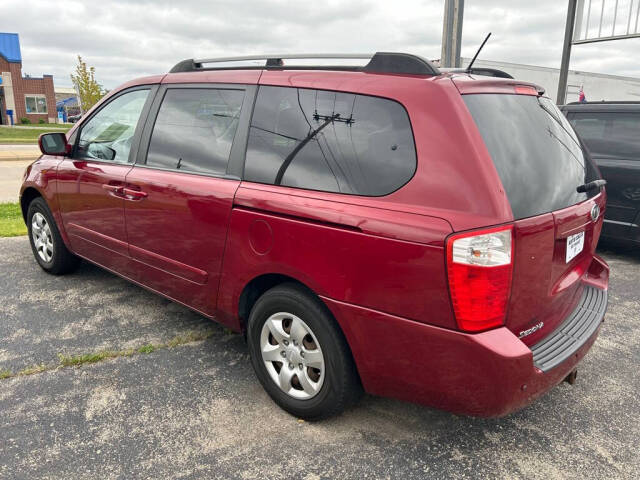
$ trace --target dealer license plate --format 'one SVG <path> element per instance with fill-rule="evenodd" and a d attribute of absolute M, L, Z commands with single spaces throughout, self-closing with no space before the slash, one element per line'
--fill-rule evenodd
<path fill-rule="evenodd" d="M 584 232 L 581 232 L 567 237 L 566 256 L 566 264 L 570 261 L 575 257 L 583 250 L 584 244 Z"/>

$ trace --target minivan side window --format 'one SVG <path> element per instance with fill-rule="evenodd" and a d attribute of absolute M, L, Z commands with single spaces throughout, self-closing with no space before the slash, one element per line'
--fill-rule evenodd
<path fill-rule="evenodd" d="M 117 97 L 101 109 L 82 126 L 76 151 L 74 157 L 81 159 L 95 159 L 111 161 L 119 163 L 128 163 L 131 145 L 137 124 L 149 93 L 149 89 L 140 89 L 125 93 Z"/>
<path fill-rule="evenodd" d="M 244 176 L 245 180 L 261 183 L 340 193 L 370 196 L 382 196 L 397 190 L 411 179 L 416 169 L 416 152 L 409 118 L 403 106 L 392 100 L 369 96 L 329 91 L 283 87 L 261 86 L 257 97 L 249 133 Z"/>
<path fill-rule="evenodd" d="M 237 126 L 244 95 L 244 90 L 189 88 L 172 88 L 167 90 L 157 116 L 150 142 L 146 162 L 148 166 L 189 172 L 222 175 L 226 173 L 230 153 Z"/>
<path fill-rule="evenodd" d="M 583 140 L 592 154 L 598 157 L 620 157 L 630 160 L 640 160 L 640 113 L 620 112 L 574 112 L 571 118 L 571 123 Z"/>

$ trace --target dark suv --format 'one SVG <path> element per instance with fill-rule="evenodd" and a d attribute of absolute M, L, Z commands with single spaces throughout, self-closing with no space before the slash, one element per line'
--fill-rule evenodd
<path fill-rule="evenodd" d="M 640 102 L 588 102 L 584 103 L 573 103 L 563 106 L 562 110 L 583 140 L 607 182 L 608 201 L 602 236 L 640 245 Z"/>
<path fill-rule="evenodd" d="M 426 60 L 407 54 L 378 53 L 365 66 L 299 67 L 284 64 L 287 56 L 264 59 L 262 67 L 221 67 L 231 59 L 187 60 L 176 65 L 170 73 L 131 81 L 112 91 L 65 135 L 57 133 L 40 136 L 43 156 L 27 169 L 20 199 L 36 261 L 54 275 L 71 271 L 82 257 L 246 335 L 253 368 L 265 389 L 280 406 L 302 418 L 317 418 L 337 413 L 366 391 L 474 415 L 501 416 L 523 406 L 569 376 L 596 339 L 607 303 L 608 267 L 595 253 L 606 199 L 597 169 L 590 163 L 568 121 L 538 86 L 511 79 L 485 78 L 464 73 L 442 74 Z"/>

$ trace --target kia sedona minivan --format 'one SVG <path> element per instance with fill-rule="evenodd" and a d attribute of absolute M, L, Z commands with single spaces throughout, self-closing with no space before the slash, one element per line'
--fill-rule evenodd
<path fill-rule="evenodd" d="M 602 178 L 567 120 L 539 86 L 515 80 L 441 71 L 422 58 L 405 54 L 377 53 L 364 65 L 296 66 L 302 56 L 250 57 L 182 61 L 167 74 L 137 79 L 113 90 L 68 132 L 41 135 L 42 157 L 26 169 L 20 200 L 36 262 L 46 271 L 56 275 L 71 272 L 82 258 L 196 311 L 246 336 L 252 364 L 260 383 L 277 404 L 299 418 L 316 419 L 337 414 L 366 392 L 402 399 L 468 415 L 501 416 L 523 407 L 564 379 L 574 379 L 576 367 L 596 339 L 607 305 L 608 265 L 594 253 L 602 226 L 606 200 Z M 241 64 L 245 60 L 262 60 L 262 66 Z"/>

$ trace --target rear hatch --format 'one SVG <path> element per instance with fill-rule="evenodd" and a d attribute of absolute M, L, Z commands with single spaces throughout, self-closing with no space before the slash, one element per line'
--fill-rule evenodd
<path fill-rule="evenodd" d="M 605 194 L 599 187 L 580 193 L 576 188 L 601 177 L 569 123 L 552 101 L 537 94 L 536 89 L 526 87 L 519 90 L 527 94 L 502 94 L 482 93 L 462 95 L 464 100 L 475 121 L 501 180 L 512 210 L 514 219 L 514 232 L 513 269 L 510 298 L 507 305 L 506 326 L 527 345 L 532 345 L 553 331 L 576 305 L 584 287 L 580 281 L 591 264 L 602 226 L 605 206 Z"/>

